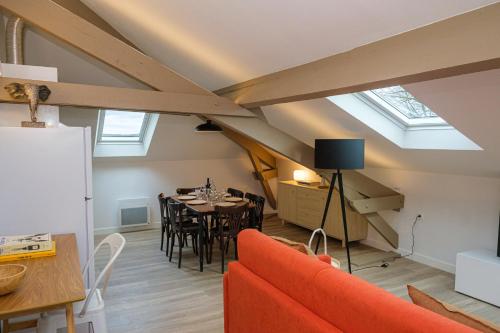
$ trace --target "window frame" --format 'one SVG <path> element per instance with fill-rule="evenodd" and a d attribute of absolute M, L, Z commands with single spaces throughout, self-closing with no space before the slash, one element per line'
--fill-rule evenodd
<path fill-rule="evenodd" d="M 383 115 L 391 120 L 399 126 L 405 129 L 412 130 L 436 127 L 444 128 L 447 127 L 451 127 L 444 119 L 438 116 L 422 118 L 409 118 L 401 112 L 395 107 L 372 91 L 369 90 L 353 94 Z"/>
<path fill-rule="evenodd" d="M 142 122 L 140 131 L 138 136 L 134 135 L 123 134 L 107 135 L 103 134 L 106 111 L 134 112 L 126 110 L 105 109 L 101 109 L 99 112 L 97 129 L 96 136 L 97 140 L 96 141 L 97 144 L 143 144 L 144 142 L 145 134 L 147 133 L 151 115 L 148 113 L 144 112 L 145 114 Z M 121 138 L 114 140 L 113 139 L 103 140 L 103 138 L 108 138 Z M 128 140 L 126 138 L 135 138 Z"/>

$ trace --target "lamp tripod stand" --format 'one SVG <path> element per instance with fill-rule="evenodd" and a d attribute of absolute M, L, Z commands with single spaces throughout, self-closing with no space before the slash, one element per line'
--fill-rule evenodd
<path fill-rule="evenodd" d="M 322 219 L 321 228 L 324 229 L 324 227 L 334 189 L 336 180 L 338 177 L 340 199 L 342 215 L 343 224 L 344 232 L 344 238 L 346 249 L 348 264 L 348 270 L 350 274 L 352 274 L 349 244 L 348 233 L 346 217 L 345 202 L 342 173 L 340 169 L 337 169 L 332 175 L 332 180 L 330 183 L 326 204 L 323 215 Z M 315 253 L 319 252 L 318 251 L 321 239 L 319 236 L 316 244 Z"/>

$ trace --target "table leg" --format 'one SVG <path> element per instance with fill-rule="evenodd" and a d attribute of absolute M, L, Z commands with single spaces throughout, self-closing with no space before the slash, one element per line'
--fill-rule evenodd
<path fill-rule="evenodd" d="M 4 319 L 3 322 L 2 328 L 2 332 L 7 333 L 9 332 L 9 324 L 8 319 Z"/>
<path fill-rule="evenodd" d="M 198 217 L 199 231 L 198 240 L 199 238 L 199 249 L 198 247 L 199 256 L 200 272 L 203 272 L 203 265 L 204 245 L 204 222 L 205 224 L 204 218 L 205 218 L 204 214 L 200 213 Z"/>
<path fill-rule="evenodd" d="M 75 333 L 75 326 L 73 308 L 73 304 L 71 303 L 67 304 L 66 305 L 66 314 L 67 328 L 67 332 L 70 333 Z"/>

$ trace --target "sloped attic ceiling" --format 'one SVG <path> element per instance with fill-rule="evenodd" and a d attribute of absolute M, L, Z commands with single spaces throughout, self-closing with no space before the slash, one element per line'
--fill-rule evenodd
<path fill-rule="evenodd" d="M 321 99 L 270 106 L 264 108 L 265 115 L 271 124 L 313 146 L 315 138 L 324 138 L 361 137 L 366 138 L 366 161 L 368 166 L 432 172 L 500 177 L 500 152 L 497 147 L 500 142 L 500 132 L 497 127 L 500 121 L 500 70 L 489 71 L 404 86 L 409 91 L 456 128 L 483 148 L 483 151 L 402 149 L 334 104 L 326 99 Z"/>
<path fill-rule="evenodd" d="M 212 90 L 346 51 L 359 46 L 410 30 L 496 2 L 495 0 L 379 0 L 375 2 L 363 0 L 319 0 L 314 2 L 298 0 L 254 0 L 250 1 L 192 0 L 165 1 L 161 0 L 81 0 L 123 35 L 148 54 L 205 88 Z"/>
<path fill-rule="evenodd" d="M 319 1 L 314 3 L 299 1 L 224 1 L 210 0 L 202 3 L 194 0 L 168 2 L 157 0 L 117 2 L 110 0 L 82 0 L 121 33 L 143 50 L 183 75 L 206 88 L 215 89 L 331 55 L 496 2 L 492 0 L 445 0 L 439 1 L 383 0 L 376 3 L 361 0 L 349 1 Z M 309 144 L 317 137 L 365 137 L 367 141 L 367 161 L 369 166 L 418 170 L 422 171 L 489 176 L 500 176 L 500 151 L 492 146 L 500 139 L 491 127 L 498 117 L 498 93 L 500 86 L 497 70 L 440 80 L 431 81 L 405 86 L 411 93 L 485 150 L 481 151 L 408 150 L 401 149 L 324 99 L 278 105 L 265 108 L 266 116 L 274 126 Z"/>
<path fill-rule="evenodd" d="M 165 161 L 240 158 L 247 158 L 246 152 L 233 142 L 220 134 L 204 135 L 195 135 L 194 128 L 203 121 L 194 116 L 180 116 L 164 114 L 160 116 L 147 156 L 139 157 L 119 158 L 123 161 L 129 160 L 136 161 Z M 25 63 L 31 65 L 54 67 L 58 68 L 59 80 L 65 82 L 145 89 L 149 88 L 125 75 L 76 49 L 36 29 L 28 28 L 25 34 Z M 91 126 L 94 140 L 98 114 L 98 110 L 69 107 L 61 107 L 60 121 L 69 126 Z"/>

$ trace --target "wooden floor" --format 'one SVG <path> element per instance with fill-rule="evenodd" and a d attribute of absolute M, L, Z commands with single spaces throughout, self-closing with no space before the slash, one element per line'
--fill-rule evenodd
<path fill-rule="evenodd" d="M 220 270 L 219 252 L 214 252 L 214 260 L 211 265 L 206 265 L 203 273 L 198 272 L 198 262 L 190 247 L 184 251 L 181 270 L 177 268 L 176 251 L 171 264 L 160 249 L 160 230 L 150 230 L 123 234 L 127 240 L 126 247 L 116 263 L 105 299 L 109 331 L 118 333 L 131 332 L 154 333 L 223 332 L 222 276 Z M 352 249 L 353 268 L 380 265 L 384 259 L 391 264 L 386 268 L 374 268 L 357 271 L 354 274 L 389 291 L 397 296 L 407 299 L 406 284 L 412 284 L 438 298 L 484 318 L 500 324 L 500 309 L 460 294 L 453 291 L 453 275 L 406 259 L 391 259 L 395 254 L 380 251 L 357 243 Z M 291 224 L 282 225 L 277 218 L 266 219 L 264 232 L 270 235 L 277 235 L 298 241 L 306 242 L 311 232 Z M 329 254 L 345 263 L 345 254 L 339 242 L 329 238 Z M 102 265 L 104 258 L 100 257 L 97 261 L 97 266 Z"/>

